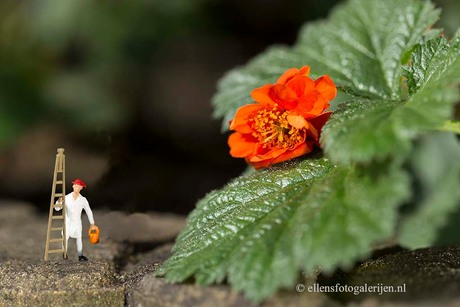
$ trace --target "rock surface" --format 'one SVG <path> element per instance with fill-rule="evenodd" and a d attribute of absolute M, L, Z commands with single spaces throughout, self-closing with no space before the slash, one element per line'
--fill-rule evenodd
<path fill-rule="evenodd" d="M 73 261 L 64 261 L 44 262 L 8 260 L 0 264 L 0 283 L 2 287 L 0 291 L 0 305 L 15 306 L 123 306 L 124 298 L 124 288 L 116 282 L 116 276 L 114 267 L 110 262 L 97 260 L 86 263 L 81 263 Z"/>
<path fill-rule="evenodd" d="M 14 201 L 0 201 L 0 306 L 254 306 L 242 294 L 233 292 L 228 285 L 199 286 L 192 283 L 168 284 L 164 279 L 155 276 L 155 269 L 170 255 L 173 240 L 185 224 L 185 217 L 168 214 L 147 213 L 130 215 L 120 212 L 94 211 L 95 220 L 101 231 L 101 244 L 92 245 L 83 231 L 84 254 L 91 259 L 87 262 L 77 262 L 75 240 L 69 240 L 69 260 L 65 261 L 58 255 L 52 255 L 49 262 L 43 260 L 48 216 L 36 214 L 32 205 Z M 460 306 L 460 246 L 451 246 L 409 251 L 398 249 L 386 249 L 372 259 L 358 265 L 347 273 L 339 271 L 331 276 L 319 275 L 316 286 L 333 286 L 337 284 L 353 287 L 368 285 L 394 286 L 405 285 L 404 292 L 371 293 L 367 292 L 356 295 L 351 292 L 331 293 L 311 292 L 306 289 L 315 285 L 315 280 L 307 279 L 300 282 L 301 288 L 283 290 L 260 306 L 412 306 L 416 305 L 427 306 L 437 305 Z M 87 219 L 83 216 L 83 230 L 89 226 Z"/>
<path fill-rule="evenodd" d="M 358 301 L 369 302 L 376 297 L 385 301 L 396 301 L 402 304 L 411 305 L 415 303 L 427 305 L 437 305 L 452 306 L 460 304 L 460 246 L 433 247 L 414 251 L 400 250 L 380 256 L 359 265 L 347 273 L 340 272 L 328 277 L 320 276 L 319 283 L 333 287 L 337 284 L 346 285 L 361 293 L 346 292 L 334 293 L 330 296 L 342 302 Z M 359 291 L 366 284 L 368 288 L 366 292 Z"/>
<path fill-rule="evenodd" d="M 0 306 L 125 306 L 126 286 L 120 278 L 121 267 L 127 264 L 123 259 L 136 251 L 136 246 L 156 246 L 173 240 L 185 223 L 184 217 L 167 214 L 161 215 L 155 213 L 129 214 L 118 212 L 110 212 L 94 211 L 95 220 L 101 231 L 99 244 L 91 245 L 87 235 L 83 230 L 83 252 L 90 260 L 86 262 L 78 262 L 75 240 L 69 239 L 68 258 L 65 262 L 60 254 L 49 254 L 49 261 L 43 261 L 44 254 L 48 216 L 37 213 L 31 204 L 2 200 L 0 204 Z M 82 214 L 83 229 L 89 229 L 87 218 Z"/>

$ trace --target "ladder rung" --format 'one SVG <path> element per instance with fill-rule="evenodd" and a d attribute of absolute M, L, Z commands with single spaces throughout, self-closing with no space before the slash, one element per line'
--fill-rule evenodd
<path fill-rule="evenodd" d="M 50 230 L 53 231 L 61 231 L 65 228 L 61 227 L 51 227 Z"/>
<path fill-rule="evenodd" d="M 54 193 L 55 197 L 61 197 L 64 195 L 61 193 L 55 193 L 55 195 Z"/>
<path fill-rule="evenodd" d="M 56 180 L 56 184 L 61 184 L 64 182 L 62 180 L 58 180 L 57 182 Z"/>
<path fill-rule="evenodd" d="M 52 219 L 63 219 L 63 216 L 61 215 L 57 215 L 59 216 L 52 216 Z"/>
<path fill-rule="evenodd" d="M 56 250 L 48 250 L 48 253 L 63 253 L 64 251 L 64 249 L 60 249 Z"/>
<path fill-rule="evenodd" d="M 51 243 L 58 242 L 62 242 L 63 240 L 63 238 L 60 238 L 56 239 L 50 239 L 49 242 Z"/>

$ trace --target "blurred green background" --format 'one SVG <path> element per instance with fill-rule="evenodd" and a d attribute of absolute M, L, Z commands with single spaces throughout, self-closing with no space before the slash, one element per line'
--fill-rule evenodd
<path fill-rule="evenodd" d="M 244 170 L 246 164 L 240 159 L 233 159 L 228 155 L 227 136 L 220 133 L 220 122 L 211 119 L 212 109 L 210 103 L 218 79 L 228 70 L 243 64 L 272 44 L 294 44 L 298 30 L 303 23 L 325 17 L 338 0 L 238 0 L 104 1 L 39 0 L 35 1 L 0 1 L 0 198 L 14 198 L 34 202 L 43 212 L 48 210 L 56 149 L 63 146 L 66 150 L 67 183 L 78 176 L 90 185 L 83 194 L 88 197 L 92 207 L 134 212 L 151 210 L 187 213 L 204 194 L 221 186 Z M 455 0 L 437 0 L 436 4 L 444 9 L 439 24 L 450 38 L 459 26 L 460 2 Z"/>

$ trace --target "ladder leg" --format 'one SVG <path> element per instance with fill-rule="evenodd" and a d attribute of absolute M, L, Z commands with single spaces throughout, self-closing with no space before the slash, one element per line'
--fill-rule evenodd
<path fill-rule="evenodd" d="M 65 156 L 63 153 L 62 158 L 62 184 L 63 204 L 63 216 L 66 217 L 66 209 L 67 211 L 65 204 L 65 187 L 66 189 L 65 180 Z M 64 241 L 63 240 L 64 245 L 63 248 L 64 252 L 63 257 L 66 261 L 67 257 L 67 248 L 68 240 L 67 236 L 66 221 L 64 217 L 63 226 L 63 234 L 62 234 Z"/>
<path fill-rule="evenodd" d="M 50 253 L 62 253 L 65 260 L 67 257 L 66 226 L 65 219 L 66 214 L 65 203 L 65 157 L 63 148 L 59 148 L 57 152 L 54 171 L 53 178 L 51 198 L 50 203 L 50 207 L 47 231 L 47 235 L 46 239 L 44 260 L 47 261 Z M 62 208 L 62 215 L 54 215 L 55 209 L 56 197 L 62 197 L 62 202 L 61 204 Z M 50 243 L 56 243 L 61 242 L 61 249 L 50 249 Z M 51 233 L 58 230 L 61 235 L 60 239 L 55 238 L 51 238 Z M 52 227 L 53 220 L 62 221 L 62 227 Z M 62 185 L 62 188 L 60 192 L 57 192 L 57 185 Z M 61 174 L 61 178 L 57 178 L 59 174 Z"/>

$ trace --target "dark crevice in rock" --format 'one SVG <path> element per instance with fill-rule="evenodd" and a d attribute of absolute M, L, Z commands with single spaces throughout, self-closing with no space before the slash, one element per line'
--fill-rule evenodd
<path fill-rule="evenodd" d="M 137 286 L 146 275 L 153 274 L 156 269 L 170 254 L 172 243 L 168 242 L 160 242 L 156 241 L 150 242 L 138 242 L 122 241 L 118 254 L 114 256 L 113 262 L 117 276 L 117 283 L 125 288 L 124 299 L 124 306 L 130 306 L 130 302 L 131 290 Z"/>
<path fill-rule="evenodd" d="M 129 271 L 131 266 L 138 264 L 143 258 L 144 260 L 146 255 L 156 250 L 160 247 L 170 243 L 171 242 L 131 242 L 125 241 L 121 243 L 122 245 L 121 252 L 115 256 L 113 260 L 117 274 L 121 275 L 125 274 Z M 159 262 L 165 259 L 158 259 Z"/>

